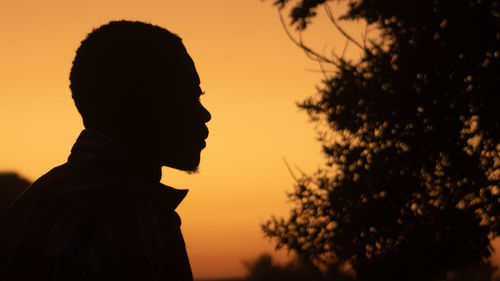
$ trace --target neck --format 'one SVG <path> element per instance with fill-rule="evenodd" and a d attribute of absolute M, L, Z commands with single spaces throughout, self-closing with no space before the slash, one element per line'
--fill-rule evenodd
<path fill-rule="evenodd" d="M 161 168 L 162 166 L 159 162 L 145 156 L 149 154 L 142 150 L 132 149 L 127 149 L 126 156 L 132 173 L 135 173 L 135 175 L 130 175 L 144 180 L 158 182 L 161 180 L 162 174 Z"/>
<path fill-rule="evenodd" d="M 118 167 L 125 172 L 127 176 L 133 177 L 148 182 L 159 182 L 161 179 L 161 163 L 153 156 L 158 154 L 153 151 L 150 145 L 141 145 L 137 142 L 123 141 L 123 139 L 114 137 L 99 131 L 86 129 L 81 134 L 72 150 L 72 154 L 69 159 L 69 161 L 88 158 L 97 155 L 102 155 L 109 159 L 112 159 L 112 164 Z M 143 143 L 147 143 L 144 139 Z"/>
<path fill-rule="evenodd" d="M 132 138 L 120 139 L 116 139 L 116 142 L 122 147 L 123 155 L 127 164 L 130 168 L 131 176 L 144 180 L 159 182 L 161 179 L 162 174 L 160 161 L 154 156 L 159 154 L 154 150 L 152 145 L 148 143 L 148 138 L 140 139 L 135 136 Z"/>

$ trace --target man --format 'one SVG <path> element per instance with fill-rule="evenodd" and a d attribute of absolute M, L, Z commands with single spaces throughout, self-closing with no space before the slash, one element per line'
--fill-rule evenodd
<path fill-rule="evenodd" d="M 208 132 L 205 124 L 212 117 L 200 102 L 200 82 L 193 62 L 187 53 L 179 37 L 160 27 L 140 22 L 113 21 L 92 31 L 77 50 L 70 76 L 70 86 L 75 104 L 82 117 L 85 128 L 73 147 L 67 163 L 55 168 L 39 179 L 21 195 L 0 220 L 0 280 L 193 280 L 180 228 L 180 221 L 175 209 L 187 192 L 162 185 L 160 181 L 162 165 L 186 171 L 196 171 Z"/>

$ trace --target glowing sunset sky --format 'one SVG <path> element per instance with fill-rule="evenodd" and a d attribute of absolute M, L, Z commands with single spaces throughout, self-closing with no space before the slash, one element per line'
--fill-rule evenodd
<path fill-rule="evenodd" d="M 139 20 L 159 25 L 181 36 L 198 69 L 202 89 L 207 93 L 201 100 L 213 116 L 208 125 L 210 133 L 202 158 L 199 174 L 189 175 L 170 169 L 164 169 L 162 182 L 176 188 L 189 188 L 190 192 L 178 209 L 182 219 L 182 228 L 195 278 L 243 276 L 245 271 L 241 261 L 253 259 L 263 252 L 272 252 L 274 245 L 264 238 L 259 225 L 272 215 L 286 215 L 290 206 L 286 202 L 285 191 L 292 191 L 293 181 L 282 159 L 306 172 L 311 172 L 324 163 L 314 128 L 305 113 L 298 110 L 295 103 L 315 93 L 315 89 L 322 77 L 317 64 L 309 59 L 287 37 L 280 23 L 277 11 L 269 1 L 251 0 L 197 0 L 185 1 L 157 0 L 135 1 L 85 1 L 25 0 L 11 1 L 1 0 L 0 5 L 0 160 L 0 170 L 14 170 L 33 181 L 53 167 L 64 163 L 76 138 L 83 127 L 80 117 L 73 104 L 69 88 L 69 72 L 74 54 L 81 41 L 92 28 L 117 19 Z M 321 17 L 303 37 L 320 50 L 342 50 L 346 41 Z M 356 36 L 361 37 L 362 25 L 345 25 Z M 356 47 L 349 47 L 350 56 L 356 55 Z"/>

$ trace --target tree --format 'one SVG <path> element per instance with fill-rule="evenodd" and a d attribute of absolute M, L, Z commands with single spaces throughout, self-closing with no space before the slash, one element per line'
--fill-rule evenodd
<path fill-rule="evenodd" d="M 247 267 L 248 274 L 245 280 L 250 281 L 308 281 L 323 280 L 323 275 L 317 269 L 306 264 L 302 263 L 300 259 L 295 259 L 285 264 L 281 265 L 274 262 L 272 256 L 266 253 L 264 253 L 255 260 L 250 262 L 246 262 L 243 264 Z M 352 281 L 352 279 L 347 276 L 337 275 L 335 281 Z"/>
<path fill-rule="evenodd" d="M 493 275 L 496 268 L 489 266 L 478 267 L 472 266 L 467 266 L 449 274 L 448 278 L 444 281 L 499 281 L 499 277 L 492 279 Z"/>
<path fill-rule="evenodd" d="M 295 205 L 288 218 L 272 218 L 262 226 L 267 236 L 277 240 L 277 247 L 286 247 L 319 266 L 337 266 L 343 264 L 350 265 L 359 280 L 437 280 L 445 277 L 446 272 L 470 265 L 484 265 L 491 252 L 490 240 L 499 234 L 500 132 L 499 128 L 500 90 L 499 83 L 500 5 L 498 0 L 415 0 L 411 1 L 381 0 L 337 0 L 348 5 L 348 12 L 339 19 L 334 18 L 328 0 L 275 0 L 274 4 L 282 9 L 291 7 L 290 25 L 301 31 L 307 28 L 319 8 L 324 8 L 334 26 L 364 53 L 359 61 L 350 61 L 340 56 L 326 57 L 298 40 L 293 41 L 322 66 L 334 66 L 334 74 L 326 73 L 317 94 L 298 104 L 316 122 L 325 124 L 321 141 L 328 164 L 311 176 L 305 175 L 297 179 L 295 190 L 289 196 Z M 364 20 L 381 32 L 380 40 L 357 41 L 340 27 L 338 20 Z"/>
<path fill-rule="evenodd" d="M 252 281 L 281 281 L 279 280 L 288 281 L 310 281 L 319 280 L 309 269 L 297 263 L 290 263 L 284 266 L 274 263 L 272 256 L 266 253 L 259 256 L 255 261 L 245 262 L 248 273 L 248 275 L 245 280 Z"/>
<path fill-rule="evenodd" d="M 23 190 L 24 191 L 31 183 L 30 181 L 24 178 L 13 172 L 1 172 L 0 175 L 0 217 Z"/>

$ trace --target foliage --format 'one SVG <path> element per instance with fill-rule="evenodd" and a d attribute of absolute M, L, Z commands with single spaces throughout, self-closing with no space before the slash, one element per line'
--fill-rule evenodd
<path fill-rule="evenodd" d="M 500 277 L 492 278 L 494 272 L 497 268 L 490 266 L 486 265 L 481 267 L 473 266 L 468 266 L 460 269 L 454 272 L 449 273 L 446 281 L 500 281 Z"/>
<path fill-rule="evenodd" d="M 1 216 L 4 212 L 17 197 L 24 190 L 31 184 L 30 181 L 24 178 L 13 172 L 0 172 L 0 214 Z"/>
<path fill-rule="evenodd" d="M 500 131 L 499 127 L 500 89 L 499 85 L 500 5 L 498 0 L 419 0 L 407 1 L 385 0 L 338 0 L 349 5 L 348 12 L 340 19 L 363 20 L 381 30 L 381 42 L 360 43 L 348 36 L 363 52 L 362 58 L 355 62 L 336 56 L 329 58 L 316 53 L 300 41 L 294 41 L 307 53 L 324 65 L 335 66 L 335 74 L 326 76 L 317 94 L 299 104 L 316 121 L 326 124 L 322 143 L 328 166 L 311 176 L 305 175 L 297 180 L 295 191 L 289 195 L 295 205 L 288 218 L 273 218 L 263 225 L 266 235 L 277 240 L 279 247 L 286 247 L 319 265 L 350 264 L 359 280 L 435 280 L 444 278 L 446 272 L 472 264 L 484 264 L 491 251 L 490 240 L 499 234 Z M 277 0 L 273 3 L 280 8 L 291 7 L 291 25 L 302 31 L 307 28 L 319 8 L 330 9 L 326 0 Z M 330 18 L 334 26 L 343 32 L 335 18 Z"/>
<path fill-rule="evenodd" d="M 316 269 L 316 268 L 304 263 L 299 258 L 285 264 L 281 265 L 274 262 L 272 256 L 268 254 L 262 254 L 254 261 L 244 263 L 247 268 L 248 274 L 245 280 L 250 281 L 278 281 L 282 280 L 291 281 L 308 281 L 323 280 L 324 274 Z M 340 281 L 346 281 L 353 280 L 346 276 L 336 275 L 340 278 L 334 279 Z"/>

